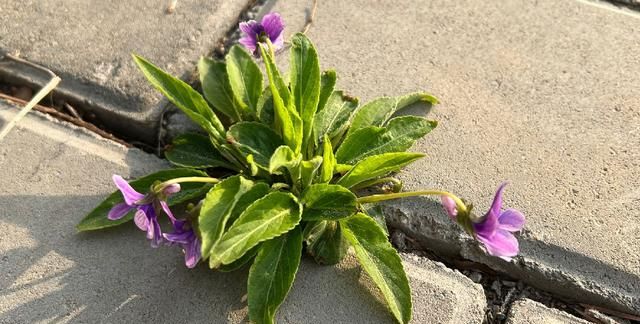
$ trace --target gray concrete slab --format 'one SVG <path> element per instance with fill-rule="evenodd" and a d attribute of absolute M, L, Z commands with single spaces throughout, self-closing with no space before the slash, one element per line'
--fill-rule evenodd
<path fill-rule="evenodd" d="M 75 224 L 113 189 L 110 179 L 112 172 L 133 178 L 166 166 L 165 162 L 135 149 L 127 149 L 78 128 L 58 122 L 40 114 L 30 113 L 0 144 L 0 234 L 0 313 L 0 323 L 122 323 L 129 322 L 152 323 L 239 323 L 247 321 L 246 294 L 246 270 L 232 273 L 216 273 L 201 265 L 192 270 L 185 268 L 179 250 L 169 247 L 151 249 L 142 233 L 132 225 L 89 234 L 75 232 Z M 337 267 L 318 266 L 308 259 L 303 262 L 292 292 L 279 313 L 279 323 L 392 323 L 393 319 L 369 279 L 357 265 L 354 257 L 350 256 Z M 431 261 L 414 256 L 403 255 L 413 290 L 415 323 L 481 323 L 484 316 L 485 298 L 482 288 L 461 274 Z M 0 100 L 0 127 L 17 111 L 17 107 Z"/>
<path fill-rule="evenodd" d="M 336 68 L 339 86 L 365 102 L 381 95 L 398 95 L 418 90 L 428 90 L 442 101 L 428 116 L 440 121 L 439 127 L 413 148 L 429 155 L 400 173 L 406 190 L 425 188 L 447 188 L 472 201 L 481 213 L 487 209 L 497 186 L 504 180 L 511 180 L 505 196 L 506 206 L 519 208 L 527 217 L 526 231 L 521 238 L 522 255 L 510 264 L 484 255 L 443 213 L 435 199 L 415 199 L 389 204 L 387 209 L 393 223 L 423 241 L 427 247 L 448 254 L 459 254 L 520 278 L 538 287 L 575 299 L 640 313 L 640 192 L 637 185 L 640 174 L 640 45 L 637 38 L 640 27 L 640 15 L 578 1 L 526 0 L 495 2 L 480 0 L 419 2 L 402 0 L 391 2 L 349 1 L 323 1 L 318 4 L 317 14 L 308 34 L 317 47 L 323 68 Z M 283 13 L 290 33 L 301 30 L 312 1 L 280 1 L 271 9 Z M 287 55 L 281 55 L 280 61 L 286 64 Z"/>
<path fill-rule="evenodd" d="M 200 56 L 211 52 L 215 44 L 237 21 L 237 17 L 249 1 L 239 0 L 217 0 L 179 1 L 174 13 L 167 14 L 166 9 L 170 1 L 145 0 L 134 1 L 66 0 L 61 1 L 12 0 L 3 2 L 0 13 L 3 18 L 0 27 L 0 52 L 19 53 L 22 58 L 49 68 L 64 79 L 55 92 L 69 101 L 95 113 L 100 122 L 115 132 L 143 142 L 155 143 L 162 113 L 166 103 L 160 94 L 149 86 L 131 59 L 131 53 L 140 54 L 175 75 L 185 78 L 190 77 Z M 8 61 L 0 64 L 0 77 L 8 81 L 43 86 L 48 76 L 27 66 Z"/>
<path fill-rule="evenodd" d="M 525 298 L 517 301 L 512 304 L 506 323 L 509 324 L 587 324 L 589 322 L 557 309 L 550 308 L 540 303 Z"/>

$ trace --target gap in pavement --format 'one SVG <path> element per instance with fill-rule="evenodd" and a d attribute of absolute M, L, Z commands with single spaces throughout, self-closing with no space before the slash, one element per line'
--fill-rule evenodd
<path fill-rule="evenodd" d="M 151 142 L 147 139 L 139 138 L 135 133 L 127 130 L 115 130 L 112 126 L 118 123 L 112 118 L 119 118 L 108 114 L 104 116 L 93 112 L 107 110 L 101 103 L 89 97 L 81 97 L 57 87 L 44 99 L 34 109 L 59 119 L 87 129 L 105 138 L 112 140 L 129 147 L 136 147 L 150 153 L 161 156 L 163 149 L 163 143 L 157 141 Z M 0 68 L 0 97 L 23 105 L 40 89 L 40 85 L 47 82 L 52 72 L 47 68 L 21 59 L 18 53 L 7 53 L 11 55 L 0 52 L 0 65 L 11 67 L 6 73 Z M 248 2 L 235 21 L 222 37 L 216 41 L 208 56 L 217 56 L 220 49 L 224 49 L 229 41 L 229 36 L 237 32 L 239 22 L 248 19 L 253 19 L 266 0 L 253 0 Z M 184 74 L 188 77 L 183 80 L 197 88 L 199 87 L 195 65 L 192 70 Z M 160 123 L 164 123 L 165 114 L 179 110 L 168 103 L 161 112 Z M 59 75 L 65 83 L 75 82 L 72 76 Z M 107 91 L 105 88 L 100 91 Z"/>
<path fill-rule="evenodd" d="M 589 0 L 592 1 L 601 1 L 610 3 L 615 6 L 618 7 L 626 8 L 631 10 L 640 11 L 640 0 Z"/>
<path fill-rule="evenodd" d="M 488 302 L 486 317 L 486 323 L 501 323 L 505 320 L 512 302 L 523 296 L 541 302 L 545 305 L 565 311 L 582 318 L 585 311 L 585 307 L 576 302 L 563 300 L 545 292 L 526 285 L 504 273 L 498 273 L 479 263 L 466 260 L 457 260 L 449 258 L 441 258 L 419 246 L 411 246 L 411 238 L 405 236 L 404 248 L 400 243 L 403 238 L 398 238 L 401 232 L 395 229 L 392 233 L 392 240 L 395 236 L 394 245 L 400 250 L 418 254 L 443 263 L 449 267 L 458 270 L 480 284 L 484 287 Z M 55 92 L 41 103 L 48 107 L 53 107 L 57 113 L 51 113 L 54 117 L 68 121 L 75 119 L 101 129 L 107 135 L 99 134 L 106 138 L 111 133 L 95 115 L 85 109 L 86 102 L 79 102 Z M 254 19 L 259 13 L 273 4 L 274 0 L 257 0 L 250 3 L 238 18 L 237 23 L 217 42 L 209 56 L 222 59 L 230 47 L 239 38 L 238 23 L 245 20 Z M 38 90 L 33 89 L 33 85 L 19 83 L 9 77 L 0 76 L 0 91 L 19 99 L 27 99 Z M 125 134 L 116 134 L 114 138 L 109 138 L 116 141 L 121 138 L 128 143 L 149 152 L 160 154 L 161 147 L 153 147 L 129 137 Z M 186 81 L 198 88 L 200 87 L 195 68 L 191 75 Z M 164 110 L 162 121 L 166 121 L 168 117 L 178 111 L 175 107 Z M 161 133 L 160 143 L 165 143 Z M 95 132 L 90 126 L 83 126 Z"/>
<path fill-rule="evenodd" d="M 640 324 L 640 317 L 619 312 L 595 305 L 588 305 L 562 297 L 547 291 L 528 285 L 521 280 L 513 277 L 506 273 L 496 271 L 481 263 L 457 257 L 446 256 L 424 247 L 420 242 L 398 228 L 387 222 L 389 230 L 391 243 L 398 251 L 418 255 L 443 264 L 448 268 L 458 271 L 483 287 L 487 301 L 484 323 L 493 324 L 504 324 L 508 318 L 512 304 L 522 298 L 526 298 L 543 304 L 548 307 L 562 311 L 594 323 L 621 323 Z"/>

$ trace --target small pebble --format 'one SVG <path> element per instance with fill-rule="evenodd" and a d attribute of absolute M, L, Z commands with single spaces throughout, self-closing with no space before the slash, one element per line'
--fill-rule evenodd
<path fill-rule="evenodd" d="M 501 286 L 500 282 L 496 280 L 496 281 L 493 282 L 491 286 L 491 289 L 496 292 L 499 293 L 500 291 Z"/>
<path fill-rule="evenodd" d="M 510 288 L 516 287 L 517 283 L 513 281 L 503 280 L 502 282 L 502 286 L 503 285 Z"/>
<path fill-rule="evenodd" d="M 391 235 L 391 241 L 396 248 L 401 251 L 406 250 L 407 246 L 406 241 L 406 236 L 403 232 L 399 231 L 394 231 Z"/>
<path fill-rule="evenodd" d="M 475 283 L 479 283 L 482 279 L 482 274 L 477 272 L 472 272 L 469 274 L 469 278 Z"/>

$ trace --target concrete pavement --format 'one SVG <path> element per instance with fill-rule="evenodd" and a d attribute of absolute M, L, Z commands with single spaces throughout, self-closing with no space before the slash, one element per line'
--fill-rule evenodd
<path fill-rule="evenodd" d="M 552 0 L 495 2 L 480 0 L 423 2 L 403 0 L 392 2 L 350 1 L 319 1 L 316 16 L 308 34 L 317 47 L 322 68 L 336 68 L 339 87 L 364 102 L 383 95 L 398 95 L 421 90 L 430 91 L 443 103 L 431 110 L 428 117 L 440 121 L 439 126 L 412 149 L 429 155 L 399 173 L 406 190 L 425 188 L 446 188 L 473 202 L 479 214 L 486 211 L 500 182 L 510 180 L 505 196 L 505 206 L 521 209 L 527 217 L 526 230 L 521 237 L 522 255 L 511 264 L 487 256 L 445 216 L 436 200 L 430 198 L 404 200 L 386 205 L 389 221 L 432 249 L 447 255 L 461 255 L 570 299 L 599 304 L 625 311 L 640 313 L 640 192 L 637 185 L 640 178 L 640 45 L 637 35 L 640 31 L 640 15 L 593 6 L 585 2 Z M 283 13 L 290 34 L 301 30 L 313 1 L 279 1 L 271 10 Z M 424 113 L 424 107 L 413 107 L 413 113 Z M 284 67 L 288 57 L 282 53 L 280 60 Z"/>
<path fill-rule="evenodd" d="M 521 299 L 512 304 L 509 316 L 506 322 L 508 324 L 586 324 L 590 322 L 575 317 L 567 313 L 554 309 L 549 308 L 544 305 L 529 299 Z"/>
<path fill-rule="evenodd" d="M 174 247 L 151 248 L 142 233 L 132 224 L 93 233 L 76 233 L 75 224 L 114 188 L 110 179 L 112 172 L 133 178 L 167 166 L 165 162 L 135 149 L 128 149 L 70 125 L 58 122 L 33 111 L 0 144 L 0 207 L 0 309 L 0 323 L 7 324 L 68 322 L 87 323 L 159 322 L 192 323 L 247 323 L 246 290 L 246 270 L 229 273 L 212 272 L 204 264 L 190 270 L 185 267 L 180 251 Z M 337 267 L 315 265 L 310 259 L 304 259 L 291 293 L 279 312 L 278 323 L 394 323 L 372 283 L 356 263 L 354 257 L 349 257 Z M 464 323 L 481 323 L 484 317 L 485 297 L 482 287 L 461 274 L 432 261 L 415 256 L 403 255 L 414 295 L 414 322 Z M 10 119 L 19 108 L 0 100 L 0 126 Z"/>
<path fill-rule="evenodd" d="M 0 60 L 3 53 L 14 53 L 27 60 L 49 68 L 64 79 L 56 90 L 57 97 L 96 115 L 95 123 L 103 124 L 112 131 L 122 136 L 153 145 L 157 139 L 162 115 L 167 104 L 160 94 L 149 86 L 131 58 L 132 52 L 141 55 L 175 75 L 189 79 L 200 56 L 211 53 L 216 43 L 237 21 L 238 17 L 249 1 L 215 0 L 179 1 L 174 13 L 168 14 L 166 10 L 170 1 L 145 0 L 131 1 L 68 0 L 60 1 L 21 1 L 3 1 L 0 14 L 3 18 L 0 27 Z M 12 83 L 28 84 L 36 88 L 42 87 L 48 80 L 47 75 L 26 65 L 7 60 L 0 65 L 0 80 L 5 79 Z"/>

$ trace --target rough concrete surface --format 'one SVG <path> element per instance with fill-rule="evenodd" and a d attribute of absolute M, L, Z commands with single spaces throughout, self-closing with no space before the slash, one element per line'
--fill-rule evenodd
<path fill-rule="evenodd" d="M 114 190 L 109 177 L 114 173 L 129 177 L 137 177 L 166 166 L 161 160 L 134 149 L 128 149 L 93 135 L 81 129 L 61 123 L 34 112 L 27 116 L 0 144 L 0 207 L 0 308 L 0 323 L 123 323 L 127 322 L 198 323 L 238 323 L 247 321 L 246 294 L 246 270 L 232 273 L 214 273 L 202 264 L 191 271 L 184 267 L 183 258 L 176 247 L 151 248 L 140 231 L 132 225 L 91 233 L 75 233 L 75 224 L 109 193 Z M 278 314 L 280 323 L 392 323 L 393 319 L 371 282 L 352 257 L 336 267 L 319 266 L 307 259 L 303 262 L 292 292 Z M 437 322 L 442 323 L 481 323 L 484 314 L 485 298 L 482 288 L 462 275 L 434 262 L 414 256 L 404 255 L 405 265 L 413 288 L 415 323 Z M 0 100 L 0 129 L 17 111 L 17 107 Z"/>
<path fill-rule="evenodd" d="M 537 302 L 527 299 L 522 299 L 513 303 L 506 323 L 509 324 L 587 324 L 587 321 L 580 319 L 560 310 L 546 307 L 546 306 Z"/>
<path fill-rule="evenodd" d="M 23 0 L 5 0 L 0 8 L 0 58 L 2 52 L 17 53 L 23 58 L 49 68 L 59 75 L 63 80 L 55 92 L 65 96 L 72 103 L 92 111 L 111 130 L 148 143 L 155 143 L 161 115 L 166 103 L 158 92 L 151 88 L 136 67 L 130 53 L 138 53 L 172 74 L 185 78 L 190 77 L 200 56 L 210 53 L 216 43 L 236 21 L 240 13 L 248 2 L 243 0 L 189 1 L 179 1 L 174 13 L 168 15 L 165 10 L 171 1 L 143 0 L 132 1 L 70 0 L 49 1 Z M 43 86 L 48 79 L 46 75 L 27 66 L 6 60 L 0 66 L 0 78 L 13 82 Z"/>
<path fill-rule="evenodd" d="M 365 102 L 381 95 L 399 95 L 418 90 L 428 90 L 443 102 L 432 110 L 427 117 L 440 121 L 439 126 L 412 149 L 429 155 L 399 173 L 406 190 L 422 188 L 446 188 L 473 202 L 479 214 L 486 211 L 500 181 L 511 180 L 505 195 L 505 206 L 521 209 L 527 217 L 526 231 L 521 237 L 521 256 L 511 263 L 488 257 L 445 216 L 436 200 L 430 198 L 405 200 L 387 205 L 392 223 L 423 241 L 429 248 L 483 262 L 544 289 L 561 294 L 570 299 L 598 304 L 640 314 L 640 148 L 640 43 L 637 36 L 640 31 L 640 14 L 626 14 L 577 1 L 525 0 L 498 2 L 480 0 L 419 2 L 407 0 L 385 2 L 319 1 L 316 16 L 308 34 L 317 47 L 323 68 L 336 68 L 340 87 Z M 270 10 L 281 12 L 288 24 L 288 34 L 301 29 L 311 9 L 311 1 L 278 1 Z M 285 67 L 288 55 L 281 54 L 280 60 Z"/>

